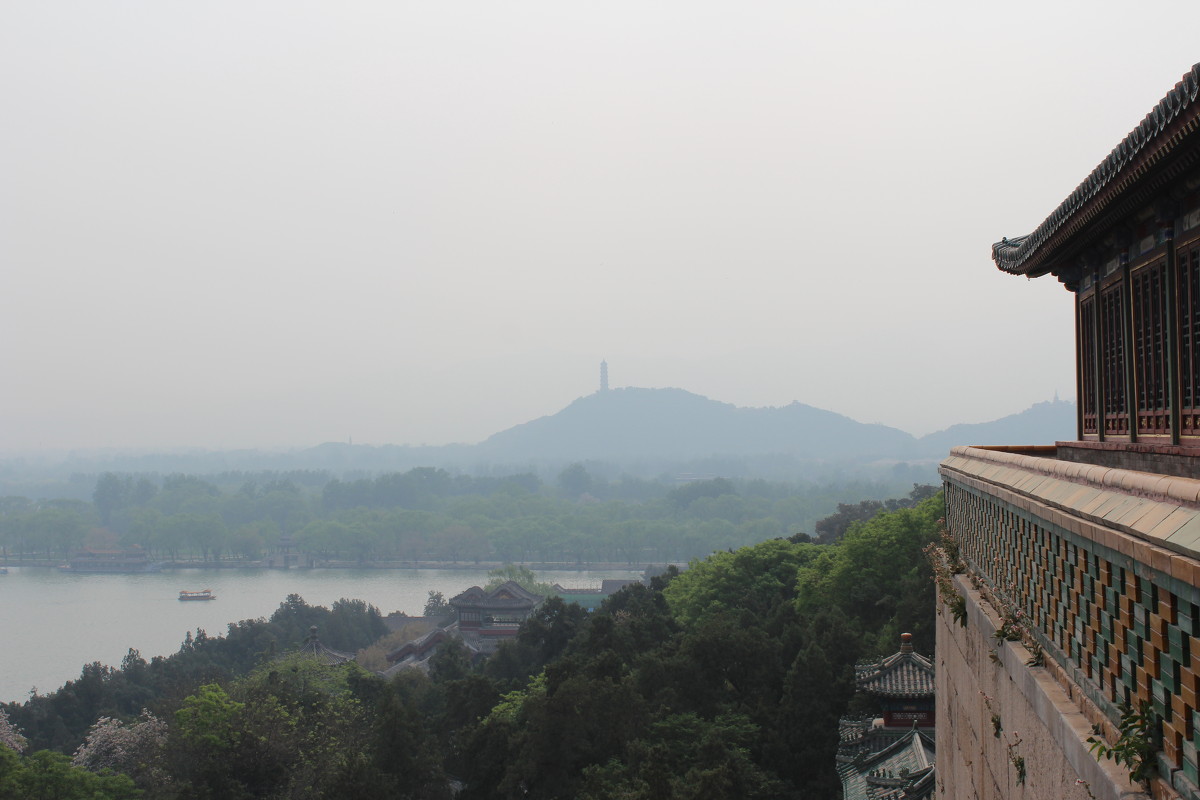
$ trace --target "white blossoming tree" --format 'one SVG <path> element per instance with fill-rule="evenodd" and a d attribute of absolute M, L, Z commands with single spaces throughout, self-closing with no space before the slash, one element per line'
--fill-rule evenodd
<path fill-rule="evenodd" d="M 162 753 L 168 734 L 168 724 L 144 709 L 138 721 L 127 724 L 111 717 L 102 717 L 92 726 L 83 743 L 75 753 L 72 764 L 96 772 L 106 769 L 128 775 L 140 786 L 160 783 L 166 776 L 161 767 Z"/>
<path fill-rule="evenodd" d="M 12 724 L 4 710 L 0 707 L 0 744 L 9 748 L 18 753 L 23 752 L 27 742 L 16 727 Z"/>

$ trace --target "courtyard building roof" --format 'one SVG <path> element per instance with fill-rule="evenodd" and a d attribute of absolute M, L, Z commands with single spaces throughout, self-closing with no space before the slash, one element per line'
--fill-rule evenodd
<path fill-rule="evenodd" d="M 848 762 L 839 763 L 838 770 L 843 779 L 843 800 L 913 800 L 931 796 L 934 784 L 935 747 L 933 738 L 922 732 L 913 730 L 884 749 L 871 755 Z"/>
<path fill-rule="evenodd" d="M 491 609 L 517 610 L 534 608 L 544 600 L 542 596 L 531 593 L 514 581 L 508 581 L 488 593 L 476 585 L 447 601 L 456 608 L 481 606 Z"/>
<path fill-rule="evenodd" d="M 911 634 L 904 633 L 901 637 L 900 651 L 876 663 L 856 665 L 856 682 L 860 690 L 879 697 L 898 698 L 932 698 L 935 692 L 934 667 L 931 660 L 914 652 L 911 642 Z"/>

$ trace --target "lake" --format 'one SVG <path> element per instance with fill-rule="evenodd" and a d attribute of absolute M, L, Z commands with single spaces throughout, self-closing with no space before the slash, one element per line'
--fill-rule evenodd
<path fill-rule="evenodd" d="M 447 599 L 474 585 L 483 585 L 488 573 L 475 569 L 352 570 L 348 569 L 278 570 L 191 569 L 139 575 L 72 574 L 51 568 L 10 567 L 7 575 L 0 575 L 0 702 L 28 699 L 31 688 L 47 694 L 79 675 L 83 664 L 96 661 L 118 667 L 130 647 L 139 650 L 144 659 L 176 652 L 186 633 L 203 627 L 210 635 L 224 634 L 230 622 L 270 616 L 290 593 L 300 594 L 308 604 L 327 606 L 341 598 L 362 599 L 386 614 L 396 610 L 419 616 L 431 591 L 440 591 Z M 598 586 L 603 578 L 640 578 L 642 573 L 620 570 L 537 572 L 540 580 L 565 586 Z M 211 589 L 218 599 L 208 602 L 179 602 L 179 590 Z"/>

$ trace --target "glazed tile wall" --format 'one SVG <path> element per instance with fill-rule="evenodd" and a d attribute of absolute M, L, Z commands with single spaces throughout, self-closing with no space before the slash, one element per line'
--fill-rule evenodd
<path fill-rule="evenodd" d="M 1192 583 L 1184 582 L 972 486 L 961 485 L 949 480 L 946 485 L 947 527 L 961 542 L 963 555 L 993 590 L 1025 613 L 1048 654 L 1071 673 L 1085 693 L 1115 720 L 1120 703 L 1148 701 L 1162 719 L 1162 756 L 1169 771 L 1179 770 L 1187 781 L 1173 781 L 1185 796 L 1200 798 L 1194 787 L 1200 782 L 1197 753 L 1200 748 L 1200 716 L 1197 699 L 1200 687 L 1200 591 Z"/>

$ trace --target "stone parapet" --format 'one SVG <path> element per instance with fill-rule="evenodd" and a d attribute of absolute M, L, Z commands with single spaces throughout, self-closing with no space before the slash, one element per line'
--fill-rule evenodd
<path fill-rule="evenodd" d="M 1113 761 L 1097 761 L 1087 749 L 1092 723 L 1047 669 L 1026 664 L 1033 655 L 1019 643 L 998 641 L 994 635 L 1000 624 L 1000 616 L 961 575 L 955 585 L 966 601 L 966 626 L 961 626 L 947 613 L 940 614 L 936 625 L 938 669 L 937 718 L 937 764 L 939 797 L 987 800 L 1043 800 L 1050 797 L 1065 800 L 1130 800 L 1147 797 Z"/>
<path fill-rule="evenodd" d="M 972 577 L 1043 647 L 1049 677 L 1076 703 L 1076 709 L 1114 741 L 1121 705 L 1147 703 L 1161 720 L 1162 746 L 1158 767 L 1163 780 L 1154 795 L 1200 800 L 1197 754 L 1200 744 L 1200 481 L 1085 464 L 989 448 L 955 448 L 939 469 L 946 484 L 947 530 L 957 540 Z M 939 703 L 943 694 L 941 642 L 939 638 Z"/>

